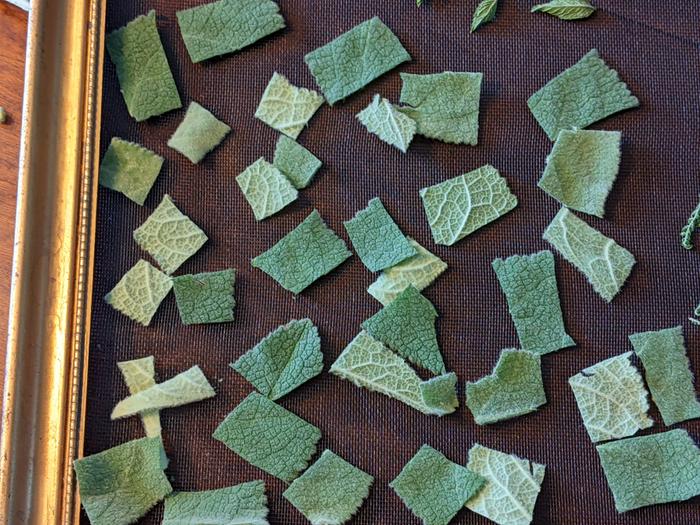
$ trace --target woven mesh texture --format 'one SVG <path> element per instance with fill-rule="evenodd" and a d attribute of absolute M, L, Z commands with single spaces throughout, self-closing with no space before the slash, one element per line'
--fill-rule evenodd
<path fill-rule="evenodd" d="M 218 424 L 253 388 L 228 365 L 270 331 L 289 320 L 308 317 L 319 327 L 325 358 L 325 373 L 281 399 L 281 404 L 322 429 L 321 450 L 327 447 L 377 478 L 370 496 L 353 521 L 356 525 L 402 525 L 418 522 L 387 485 L 424 442 L 464 465 L 474 441 L 548 465 L 535 514 L 535 524 L 688 525 L 700 523 L 700 499 L 617 514 L 593 445 L 586 434 L 566 379 L 587 366 L 630 349 L 628 333 L 684 324 L 692 367 L 700 373 L 700 330 L 685 321 L 700 298 L 698 253 L 681 249 L 678 233 L 697 201 L 700 158 L 697 153 L 700 81 L 700 6 L 695 2 L 673 0 L 660 7 L 653 0 L 597 0 L 599 11 L 589 20 L 571 23 L 529 12 L 530 2 L 502 0 L 497 20 L 472 35 L 468 31 L 475 0 L 434 0 L 419 10 L 411 0 L 361 2 L 354 0 L 279 0 L 288 28 L 241 52 L 195 65 L 190 61 L 177 27 L 175 11 L 198 4 L 192 0 L 110 1 L 106 29 L 113 30 L 152 8 L 157 10 L 159 31 L 185 106 L 195 99 L 234 129 L 224 143 L 196 167 L 165 144 L 184 115 L 184 108 L 139 124 L 128 116 L 111 62 L 106 59 L 103 101 L 102 152 L 113 135 L 136 141 L 166 157 L 166 164 L 143 208 L 120 195 L 100 188 L 90 361 L 86 455 L 143 435 L 138 418 L 110 422 L 110 410 L 127 392 L 115 362 L 154 354 L 160 381 L 199 363 L 218 391 L 216 398 L 162 413 L 170 476 L 176 490 L 206 490 L 255 479 L 265 479 L 273 525 L 300 525 L 307 521 L 280 496 L 286 485 L 245 462 L 210 436 Z M 533 415 L 479 428 L 463 405 L 463 382 L 489 374 L 502 348 L 518 346 L 516 334 L 490 262 L 495 258 L 550 248 L 541 235 L 560 205 L 535 186 L 552 145 L 526 108 L 528 96 L 595 46 L 641 100 L 641 107 L 609 118 L 592 128 L 623 131 L 622 170 L 606 205 L 606 220 L 584 219 L 631 251 L 639 261 L 621 294 L 608 306 L 577 270 L 557 256 L 557 273 L 567 329 L 579 346 L 542 357 L 548 403 Z M 374 279 L 356 256 L 295 298 L 250 264 L 250 259 L 268 248 L 316 208 L 332 228 L 347 240 L 342 224 L 377 195 L 403 230 L 446 261 L 450 269 L 425 293 L 439 311 L 438 333 L 447 368 L 460 376 L 460 410 L 444 418 L 429 417 L 384 396 L 368 392 L 327 373 L 328 367 L 380 305 L 365 290 Z M 399 37 L 414 59 L 335 107 L 323 106 L 298 139 L 325 163 L 311 186 L 291 206 L 258 224 L 233 178 L 261 155 L 271 161 L 278 133 L 252 117 L 262 92 L 275 70 L 287 76 L 294 85 L 316 88 L 302 56 L 360 22 L 377 14 Z M 136 325 L 100 300 L 143 253 L 131 236 L 167 192 L 211 239 L 177 274 L 237 268 L 235 321 L 229 324 L 187 327 L 180 323 L 173 294 L 165 300 L 148 329 Z M 377 92 L 397 103 L 401 85 L 398 71 L 429 73 L 445 71 L 483 71 L 479 142 L 476 147 L 450 145 L 417 137 L 406 155 L 369 135 L 354 117 Z M 417 190 L 487 164 L 497 166 L 520 201 L 517 210 L 451 247 L 436 246 L 432 241 Z M 463 509 L 454 522 L 484 525 L 488 521 Z M 679 425 L 700 440 L 700 420 Z M 656 425 L 643 434 L 664 430 L 656 408 L 651 409 Z M 143 523 L 158 523 L 163 509 L 157 507 Z"/>

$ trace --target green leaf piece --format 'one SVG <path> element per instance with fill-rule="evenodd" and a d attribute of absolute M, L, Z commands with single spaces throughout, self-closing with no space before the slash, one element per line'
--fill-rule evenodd
<path fill-rule="evenodd" d="M 547 241 L 568 261 L 584 274 L 595 290 L 606 302 L 610 302 L 618 294 L 631 272 L 636 260 L 630 252 L 596 230 L 565 208 L 561 208 L 545 231 L 543 237 Z"/>
<path fill-rule="evenodd" d="M 162 157 L 147 149 L 137 144 L 115 137 L 111 141 L 101 163 L 99 177 L 99 184 L 105 187 L 121 193 L 137 204 L 143 205 L 155 181 L 159 174 L 164 161 Z"/>
<path fill-rule="evenodd" d="M 208 238 L 204 232 L 175 206 L 170 196 L 166 194 L 157 208 L 141 226 L 134 231 L 133 236 L 137 244 L 154 258 L 166 274 L 171 274 L 175 271 L 204 245 Z"/>
<path fill-rule="evenodd" d="M 279 399 L 302 384 L 321 373 L 323 366 L 323 357 L 320 338 L 317 329 L 309 319 L 291 321 L 273 331 L 230 366 L 245 377 L 259 392 L 273 400 Z"/>
<path fill-rule="evenodd" d="M 562 204 L 570 208 L 602 218 L 604 214 L 604 204 L 618 174 L 620 159 L 621 132 L 582 130 L 562 130 L 557 138 L 553 148 L 547 159 L 547 164 L 538 186 Z"/>
<path fill-rule="evenodd" d="M 357 253 L 363 263 L 370 271 L 374 272 L 391 267 L 415 255 L 416 251 L 386 210 L 379 198 L 372 198 L 365 209 L 358 211 L 353 219 L 344 222 L 344 226 Z"/>
<path fill-rule="evenodd" d="M 687 250 L 692 250 L 694 247 L 692 240 L 693 234 L 700 224 L 700 201 L 691 214 L 686 225 L 682 229 L 680 233 L 681 241 L 681 245 Z"/>
<path fill-rule="evenodd" d="M 439 451 L 427 445 L 423 445 L 397 476 L 390 485 L 414 515 L 421 519 L 424 525 L 447 525 L 462 507 L 481 490 L 486 482 L 485 478 L 449 460 Z"/>
<path fill-rule="evenodd" d="M 258 480 L 218 489 L 196 492 L 182 492 L 173 494 L 165 499 L 164 512 L 162 525 L 194 525 L 198 524 L 215 525 L 269 525 L 267 518 L 268 513 L 264 482 Z"/>
<path fill-rule="evenodd" d="M 416 131 L 416 122 L 409 116 L 403 112 L 389 101 L 381 97 L 377 93 L 369 105 L 355 116 L 367 129 L 371 133 L 376 135 L 383 141 L 395 147 L 405 154 L 413 138 Z"/>
<path fill-rule="evenodd" d="M 221 0 L 176 12 L 177 18 L 183 40 L 192 61 L 196 63 L 218 56 L 238 51 L 285 27 L 285 22 L 279 11 L 279 6 L 272 0 Z"/>
<path fill-rule="evenodd" d="M 182 103 L 157 30 L 155 10 L 151 10 L 147 15 L 137 17 L 125 26 L 110 33 L 106 38 L 106 46 L 117 73 L 121 91 L 129 113 L 135 120 L 142 121 L 181 107 Z"/>
<path fill-rule="evenodd" d="M 411 58 L 397 37 L 377 16 L 356 26 L 327 44 L 307 54 L 304 60 L 329 104 L 333 104 L 358 91 L 374 80 Z"/>
<path fill-rule="evenodd" d="M 287 177 L 281 171 L 261 157 L 235 178 L 247 201 L 252 208 L 255 219 L 259 221 L 279 212 L 298 197 L 298 192 Z"/>
<path fill-rule="evenodd" d="M 128 525 L 137 521 L 167 495 L 172 492 L 172 488 L 164 472 L 163 445 L 159 437 L 151 438 L 147 437 L 124 443 L 115 447 L 96 454 L 75 460 L 74 466 L 79 488 L 80 499 L 92 525 Z"/>
<path fill-rule="evenodd" d="M 107 303 L 117 310 L 131 319 L 145 326 L 149 325 L 158 308 L 173 286 L 171 278 L 154 267 L 145 260 L 139 260 L 121 279 L 115 286 L 104 298 Z"/>
<path fill-rule="evenodd" d="M 455 72 L 448 72 L 420 75 L 401 72 L 402 86 L 400 102 L 407 105 L 400 108 L 400 111 L 414 120 L 416 124 L 416 133 L 432 139 L 436 139 L 447 143 L 476 145 L 478 140 L 479 114 L 479 104 L 483 73 Z"/>
<path fill-rule="evenodd" d="M 132 395 L 119 402 L 112 411 L 111 418 L 113 420 L 162 409 L 175 407 L 200 401 L 215 396 L 215 392 L 199 367 L 195 365 L 191 368 L 162 383 L 156 384 Z"/>
<path fill-rule="evenodd" d="M 510 191 L 506 181 L 492 165 L 485 165 L 473 171 L 420 190 L 420 194 L 434 241 L 442 245 L 451 245 L 478 229 L 497 219 L 513 209 L 517 204 L 517 198 Z"/>
<path fill-rule="evenodd" d="M 524 350 L 507 349 L 502 351 L 498 361 L 492 373 L 475 382 L 466 384 L 466 404 L 472 413 L 477 424 L 484 425 L 518 417 L 535 411 L 547 401 L 542 380 L 540 355 Z"/>
<path fill-rule="evenodd" d="M 596 446 L 609 487 L 613 494 L 616 509 L 619 513 L 650 505 L 678 501 L 683 501 L 700 494 L 700 451 L 686 430 L 677 429 L 653 435 L 631 438 Z"/>
<path fill-rule="evenodd" d="M 234 409 L 215 430 L 213 437 L 222 442 L 229 448 L 251 464 L 288 483 L 295 479 L 307 466 L 316 449 L 316 445 L 321 437 L 321 430 L 257 392 L 253 392 Z"/>
<path fill-rule="evenodd" d="M 492 449 L 483 446 L 477 443 L 469 451 L 468 469 L 484 477 L 486 481 L 484 488 L 473 498 L 467 502 L 466 507 L 472 511 L 500 525 L 528 525 L 532 522 L 535 504 L 545 475 L 545 465 L 540 464 Z"/>
<path fill-rule="evenodd" d="M 298 478 L 293 481 L 282 495 L 310 521 L 312 525 L 340 525 L 348 522 L 357 511 L 367 497 L 374 478 L 329 450 L 325 450 L 319 459 Z"/>
<path fill-rule="evenodd" d="M 368 287 L 368 293 L 384 305 L 389 304 L 403 291 L 411 285 L 419 291 L 425 289 L 447 269 L 447 264 L 410 237 L 406 237 L 416 252 L 415 255 L 393 266 L 382 271 L 377 280 Z"/>
<path fill-rule="evenodd" d="M 363 322 L 361 327 L 373 337 L 411 362 L 436 374 L 441 374 L 445 372 L 445 367 L 437 340 L 435 321 L 439 315 L 431 302 L 412 286 L 409 286 L 394 300 L 373 316 Z"/>
<path fill-rule="evenodd" d="M 117 365 L 129 390 L 129 393 L 133 395 L 156 385 L 155 377 L 154 356 L 147 357 L 128 361 L 118 362 Z M 162 429 L 158 410 L 150 410 L 142 413 L 141 416 L 142 423 L 147 437 L 157 437 L 161 435 Z"/>
<path fill-rule="evenodd" d="M 289 180 L 296 189 L 302 189 L 308 186 L 311 182 L 315 174 L 323 163 L 314 155 L 304 147 L 292 139 L 284 135 L 280 135 L 275 148 L 273 163 L 274 167 L 283 173 Z"/>
<path fill-rule="evenodd" d="M 649 407 L 646 390 L 640 373 L 630 362 L 632 351 L 610 358 L 596 364 L 571 377 L 569 381 L 585 426 L 591 440 L 597 442 L 631 436 L 640 430 L 653 426 L 653 421 L 647 414 Z"/>
<path fill-rule="evenodd" d="M 314 210 L 305 220 L 268 250 L 252 260 L 252 267 L 260 269 L 269 275 L 288 291 L 298 294 L 319 278 L 334 269 L 352 255 L 344 241 L 335 234 L 324 222 L 317 210 Z"/>
<path fill-rule="evenodd" d="M 481 26 L 494 20 L 496 16 L 498 4 L 498 0 L 482 0 L 477 6 L 472 17 L 471 30 L 472 33 L 477 30 Z"/>
<path fill-rule="evenodd" d="M 169 140 L 168 146 L 182 154 L 195 164 L 203 160 L 205 156 L 219 145 L 229 133 L 231 129 L 228 125 L 218 119 L 209 111 L 195 102 L 191 102 L 183 120 Z"/>
<path fill-rule="evenodd" d="M 446 391 L 446 387 L 452 380 L 451 373 L 423 383 L 416 373 L 406 362 L 364 331 L 361 331 L 347 346 L 331 367 L 330 372 L 361 387 L 378 392 L 398 400 L 428 415 L 443 416 L 456 410 L 456 393 Z"/>
<path fill-rule="evenodd" d="M 556 17 L 563 20 L 573 20 L 584 19 L 592 15 L 597 9 L 587 0 L 552 0 L 551 2 L 536 5 L 531 8 L 531 12 L 542 12 Z"/>
<path fill-rule="evenodd" d="M 615 113 L 638 106 L 640 101 L 631 94 L 626 84 L 620 80 L 617 72 L 607 66 L 600 57 L 597 49 L 592 49 L 581 60 L 557 76 L 529 98 L 528 105 L 533 115 L 551 140 L 555 140 L 560 131 L 586 127 Z"/>
<path fill-rule="evenodd" d="M 254 116 L 274 129 L 295 140 L 324 101 L 323 97 L 315 91 L 296 87 L 289 82 L 286 77 L 275 72 L 265 90 Z"/>
<path fill-rule="evenodd" d="M 181 320 L 184 325 L 215 323 L 229 322 L 234 320 L 234 309 L 235 305 L 234 290 L 236 272 L 233 268 L 220 271 L 178 276 L 173 278 L 174 291 Z"/>
<path fill-rule="evenodd" d="M 659 409 L 665 425 L 669 426 L 690 419 L 700 418 L 700 403 L 696 396 L 694 385 L 694 379 L 686 352 L 685 344 L 681 325 L 672 328 L 633 334 L 629 338 L 644 367 L 646 382 L 650 390 L 652 399 Z"/>
<path fill-rule="evenodd" d="M 492 265 L 508 303 L 508 307 L 519 337 L 521 348 L 539 354 L 544 354 L 575 345 L 575 341 L 566 333 L 558 293 L 553 254 L 549 251 L 544 250 L 531 255 L 515 255 L 505 259 L 494 259 Z"/>

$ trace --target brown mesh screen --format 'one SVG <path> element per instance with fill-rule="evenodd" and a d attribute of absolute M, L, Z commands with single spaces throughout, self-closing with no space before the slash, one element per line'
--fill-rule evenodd
<path fill-rule="evenodd" d="M 166 157 L 166 165 L 143 208 L 119 195 L 100 188 L 91 347 L 86 455 L 143 435 L 138 417 L 111 423 L 110 410 L 128 392 L 114 363 L 154 354 L 160 381 L 198 363 L 218 390 L 215 399 L 163 412 L 164 440 L 172 463 L 168 471 L 176 490 L 206 490 L 255 479 L 266 480 L 272 524 L 304 524 L 306 520 L 280 496 L 286 485 L 245 462 L 210 436 L 217 425 L 253 388 L 227 365 L 276 327 L 292 319 L 309 317 L 321 330 L 326 369 L 380 305 L 365 290 L 374 279 L 356 256 L 295 298 L 248 263 L 317 208 L 332 228 L 347 240 L 342 223 L 378 195 L 403 230 L 449 263 L 449 270 L 425 293 L 440 312 L 437 329 L 446 364 L 459 375 L 463 402 L 463 383 L 489 373 L 501 349 L 519 344 L 491 263 L 494 258 L 551 248 L 540 236 L 560 206 L 535 186 L 552 145 L 525 106 L 528 96 L 595 46 L 641 100 L 641 107 L 607 119 L 594 128 L 623 131 L 623 163 L 603 220 L 585 217 L 588 222 L 632 251 L 639 262 L 621 294 L 608 306 L 572 266 L 557 256 L 557 273 L 567 328 L 579 345 L 542 358 L 548 404 L 534 414 L 479 428 L 464 407 L 442 419 L 423 415 L 387 397 L 362 390 L 326 372 L 280 400 L 281 404 L 322 429 L 320 449 L 329 448 L 377 478 L 369 498 L 353 520 L 359 525 L 399 525 L 418 522 L 387 485 L 423 443 L 428 443 L 463 465 L 474 442 L 547 464 L 547 473 L 536 508 L 535 524 L 699 524 L 699 499 L 617 514 L 593 446 L 586 434 L 566 379 L 586 366 L 631 349 L 627 334 L 684 323 L 692 366 L 700 373 L 700 331 L 685 320 L 700 298 L 698 287 L 699 254 L 681 249 L 677 234 L 697 201 L 700 70 L 700 8 L 695 2 L 672 1 L 659 10 L 657 1 L 598 0 L 599 11 L 588 21 L 569 23 L 529 12 L 530 2 L 503 1 L 496 21 L 470 36 L 469 25 L 475 0 L 435 0 L 420 10 L 409 0 L 362 2 L 351 0 L 280 0 L 288 28 L 237 54 L 195 65 L 190 62 L 178 30 L 174 12 L 199 3 L 190 0 L 110 1 L 106 29 L 114 29 L 154 7 L 162 40 L 185 105 L 195 99 L 233 127 L 232 135 L 197 167 L 165 145 L 184 114 L 184 109 L 138 124 L 128 116 L 111 62 L 105 61 L 102 151 L 113 135 L 136 141 Z M 316 87 L 302 56 L 372 15 L 379 15 L 399 37 L 414 59 L 398 69 L 406 72 L 479 71 L 484 73 L 478 147 L 456 146 L 417 137 L 406 155 L 369 135 L 354 116 L 376 92 L 398 102 L 401 81 L 396 70 L 335 107 L 323 106 L 299 139 L 325 163 L 314 182 L 291 207 L 257 224 L 233 178 L 261 155 L 271 160 L 277 133 L 252 116 L 272 72 L 284 73 L 296 86 Z M 139 327 L 100 300 L 143 253 L 132 240 L 132 231 L 145 220 L 166 192 L 209 235 L 211 241 L 177 273 L 237 268 L 235 323 L 186 327 L 180 323 L 173 294 L 165 300 L 149 328 Z M 418 189 L 471 170 L 490 162 L 506 177 L 520 204 L 515 211 L 450 248 L 433 244 L 418 194 Z M 486 524 L 488 520 L 463 510 L 454 523 Z M 700 439 L 700 420 L 680 425 Z M 651 409 L 657 426 L 644 433 L 664 431 L 657 410 Z M 159 506 L 143 522 L 157 523 L 162 512 Z"/>

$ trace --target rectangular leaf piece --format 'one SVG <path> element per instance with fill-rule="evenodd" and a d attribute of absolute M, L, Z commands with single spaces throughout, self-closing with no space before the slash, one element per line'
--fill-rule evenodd
<path fill-rule="evenodd" d="M 677 429 L 657 434 L 621 440 L 596 446 L 609 487 L 612 492 L 618 512 L 624 512 L 649 505 L 677 501 L 684 501 L 700 494 L 700 450 L 685 430 Z"/>
<path fill-rule="evenodd" d="M 304 59 L 329 104 L 333 104 L 351 95 L 385 73 L 411 58 L 396 36 L 392 32 L 377 16 L 358 25 L 329 43 L 307 54 Z"/>
<path fill-rule="evenodd" d="M 134 19 L 125 26 L 110 33 L 106 39 L 106 46 L 116 70 L 120 86 L 129 114 L 139 122 L 181 107 L 181 101 L 157 29 L 155 11 L 151 10 L 148 14 Z"/>
<path fill-rule="evenodd" d="M 544 354 L 575 345 L 574 341 L 566 332 L 558 293 L 553 254 L 549 251 L 541 251 L 531 255 L 515 255 L 505 259 L 496 259 L 491 263 L 508 303 L 509 311 L 517 330 L 521 348 L 539 354 Z"/>
<path fill-rule="evenodd" d="M 154 356 L 127 361 L 119 362 L 117 364 L 131 395 L 135 394 L 156 385 L 155 375 Z M 162 431 L 159 413 L 157 409 L 142 412 L 141 418 L 144 429 L 148 437 L 155 437 L 160 436 Z"/>
<path fill-rule="evenodd" d="M 298 197 L 298 192 L 287 177 L 278 169 L 261 157 L 236 177 L 236 181 L 246 200 L 252 209 L 255 219 L 259 221 L 276 214 Z"/>
<path fill-rule="evenodd" d="M 606 302 L 610 302 L 618 294 L 631 272 L 636 260 L 630 252 L 596 230 L 565 208 L 561 208 L 543 234 L 543 238 L 547 241 L 567 260 L 583 273 L 596 291 Z"/>
<path fill-rule="evenodd" d="M 115 137 L 111 141 L 101 163 L 99 175 L 99 184 L 105 187 L 120 192 L 137 204 L 143 205 L 155 181 L 159 174 L 164 161 L 162 157 L 147 149 L 137 144 Z"/>
<path fill-rule="evenodd" d="M 303 146 L 285 135 L 280 135 L 276 145 L 274 154 L 273 165 L 286 176 L 296 189 L 302 189 L 308 186 L 316 173 L 322 164 L 320 160 Z"/>
<path fill-rule="evenodd" d="M 228 322 L 234 319 L 234 309 L 235 305 L 234 292 L 235 277 L 236 273 L 233 268 L 221 271 L 178 276 L 173 279 L 174 291 L 181 320 L 184 325 Z"/>
<path fill-rule="evenodd" d="M 231 130 L 229 126 L 215 117 L 211 112 L 196 102 L 191 102 L 183 120 L 169 140 L 168 145 L 189 159 L 192 163 L 196 164 L 203 160 L 206 155 L 221 143 Z"/>
<path fill-rule="evenodd" d="M 240 50 L 269 35 L 285 27 L 285 22 L 279 11 L 279 7 L 273 0 L 221 0 L 177 12 L 176 14 L 182 37 L 191 59 L 195 63 Z"/>

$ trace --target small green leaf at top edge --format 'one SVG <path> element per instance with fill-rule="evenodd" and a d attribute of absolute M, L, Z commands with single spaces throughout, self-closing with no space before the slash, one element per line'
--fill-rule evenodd
<path fill-rule="evenodd" d="M 481 26 L 491 21 L 495 18 L 497 9 L 497 0 L 482 0 L 477 7 L 474 12 L 470 31 L 473 32 Z"/>
<path fill-rule="evenodd" d="M 536 5 L 532 7 L 531 12 L 543 12 L 563 20 L 575 20 L 584 19 L 592 15 L 597 9 L 587 0 L 553 0 L 547 3 Z"/>

